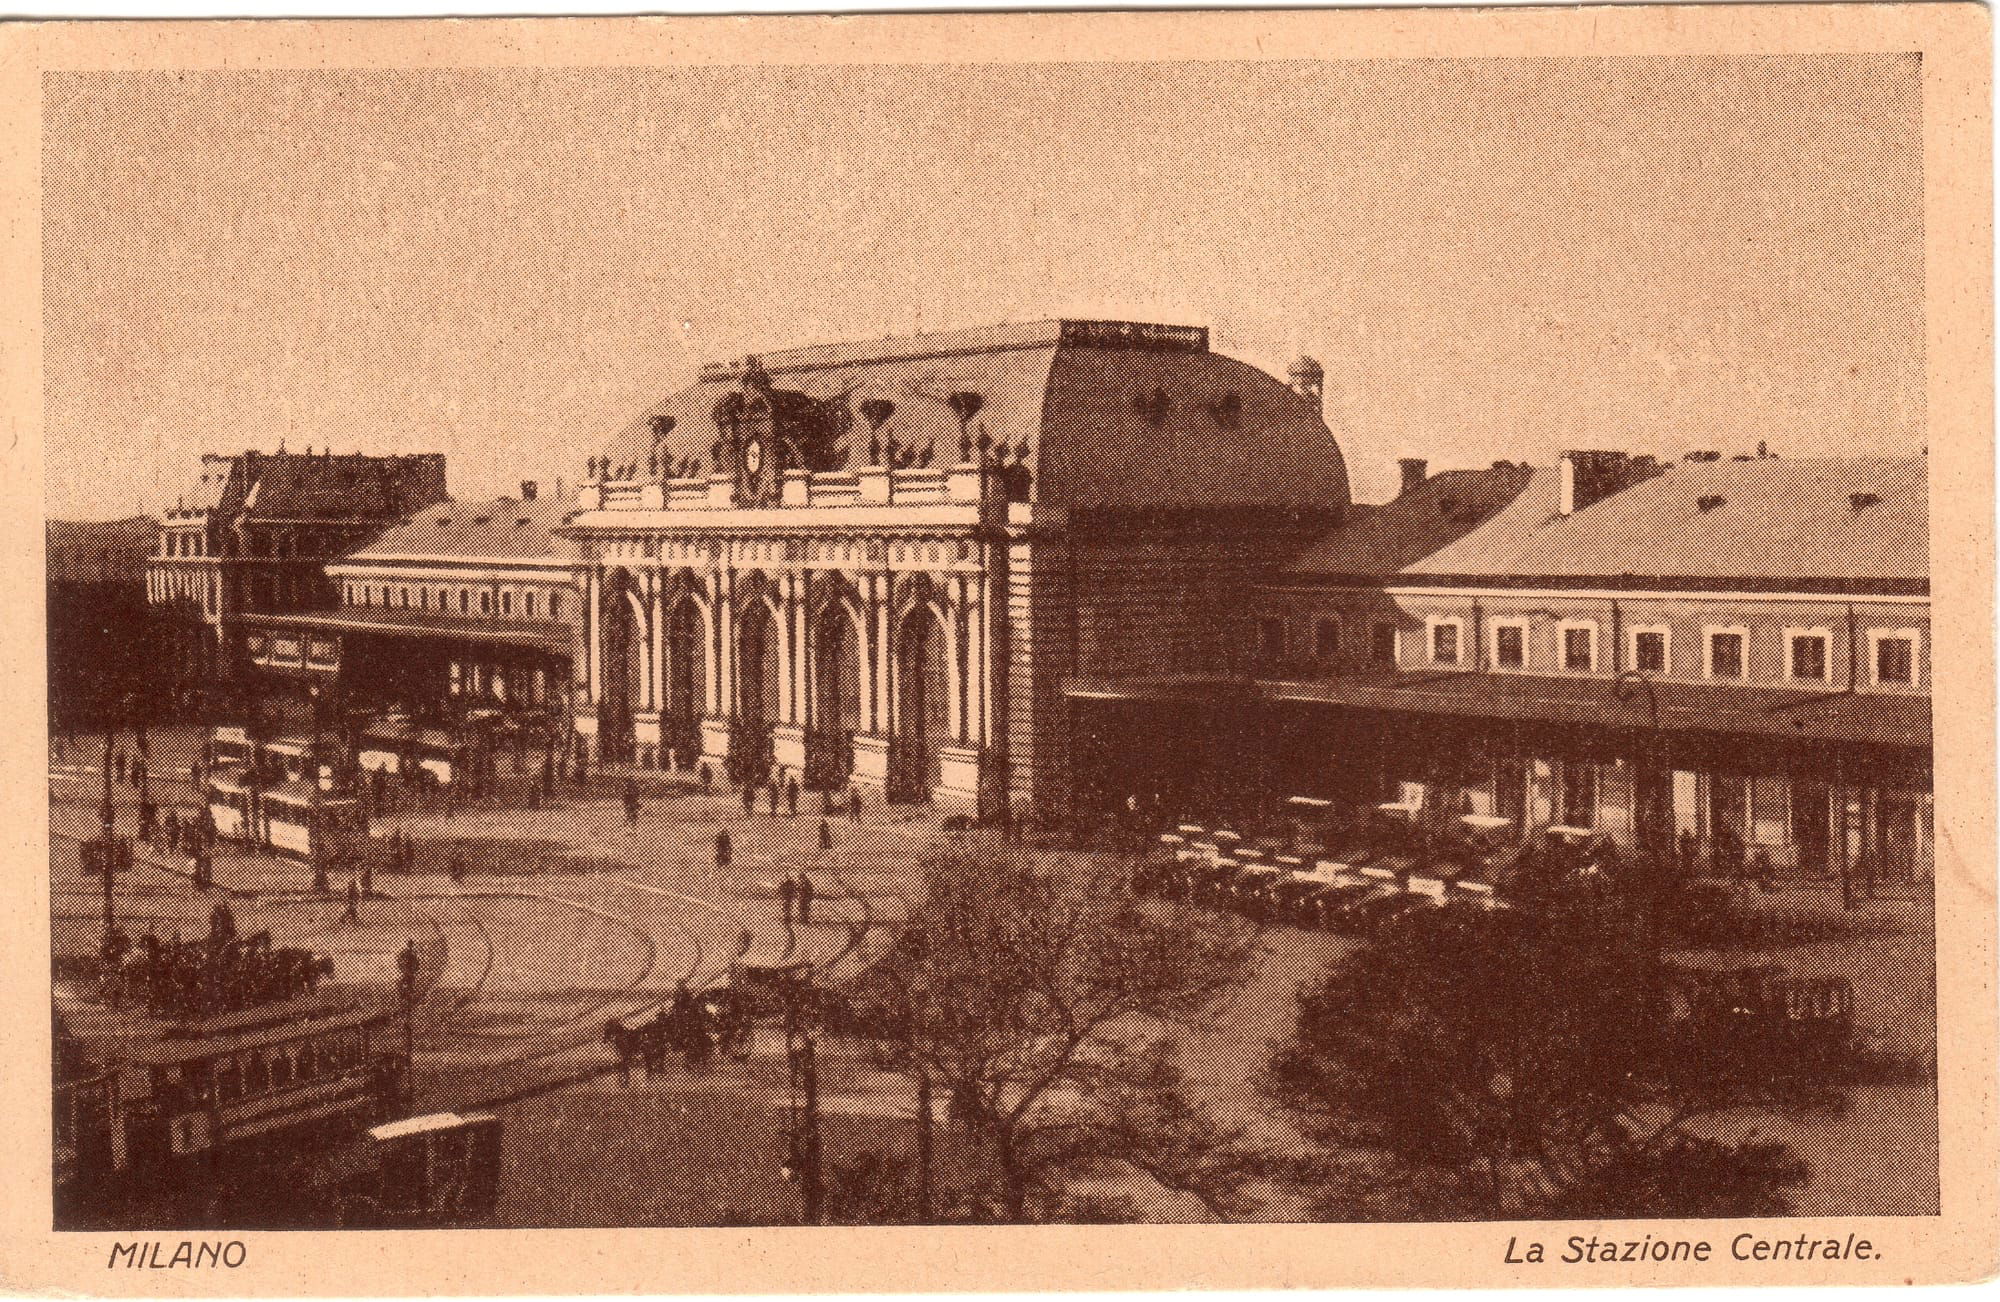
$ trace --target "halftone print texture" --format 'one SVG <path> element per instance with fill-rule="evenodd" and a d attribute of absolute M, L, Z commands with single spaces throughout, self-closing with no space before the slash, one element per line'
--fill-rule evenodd
<path fill-rule="evenodd" d="M 55 1207 L 65 1231 L 1935 1216 L 1940 1211 L 1921 65 L 1916 54 L 1813 56 L 50 74 L 43 82 Z M 1769 1246 L 1773 1259 L 1866 1260 L 1866 1241 L 1816 1231 Z"/>

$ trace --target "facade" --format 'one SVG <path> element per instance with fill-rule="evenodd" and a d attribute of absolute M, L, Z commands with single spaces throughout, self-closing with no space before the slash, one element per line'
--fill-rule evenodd
<path fill-rule="evenodd" d="M 153 671 L 147 639 L 132 634 L 148 625 L 147 580 L 149 559 L 160 532 L 159 522 L 145 516 L 111 521 L 49 521 L 46 531 L 47 626 L 51 723 L 63 729 L 97 718 L 151 681 Z"/>
<path fill-rule="evenodd" d="M 335 592 L 323 568 L 328 561 L 374 537 L 386 526 L 445 497 L 445 460 L 440 454 L 378 455 L 285 452 L 203 456 L 201 481 L 168 512 L 146 578 L 146 597 L 157 612 L 173 683 L 180 688 L 202 689 L 249 672 L 245 617 L 322 609 L 335 604 Z"/>
<path fill-rule="evenodd" d="M 1554 828 L 1815 877 L 1927 878 L 1932 868 L 1926 460 L 1693 460 L 1669 466 L 1612 453 L 1571 453 L 1552 470 L 1510 466 L 1426 478 L 1415 466 L 1396 502 L 1365 509 L 1300 555 L 1263 593 L 1247 637 L 1259 647 L 1253 702 L 1265 734 L 1259 761 L 1291 794 L 1416 816 L 1427 808 L 1526 836 Z"/>
<path fill-rule="evenodd" d="M 1344 461 L 1320 411 L 1317 365 L 1297 367 L 1292 385 L 1209 350 L 1205 329 L 1115 322 L 1052 321 L 788 351 L 705 367 L 696 383 L 646 410 L 604 456 L 593 457 L 570 532 L 581 552 L 587 655 L 581 659 L 575 727 L 601 758 L 653 765 L 704 760 L 743 775 L 795 775 L 811 788 L 859 784 L 905 800 L 949 799 L 990 812 L 1024 803 L 1060 813 L 1072 791 L 1067 680 L 1075 675 L 1221 671 L 1241 658 L 1234 633 L 1243 595 L 1310 539 L 1340 521 L 1349 497 Z"/>
<path fill-rule="evenodd" d="M 338 681 L 342 698 L 352 709 L 401 710 L 434 717 L 471 707 L 563 712 L 571 698 L 572 668 L 580 621 L 574 544 L 560 532 L 574 500 L 543 496 L 533 482 L 523 482 L 520 496 L 481 501 L 432 503 L 325 566 L 334 602 L 328 610 L 248 618 L 250 657 L 264 667 Z"/>

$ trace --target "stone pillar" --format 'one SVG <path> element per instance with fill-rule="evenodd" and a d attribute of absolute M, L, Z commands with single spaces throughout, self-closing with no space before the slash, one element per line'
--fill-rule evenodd
<path fill-rule="evenodd" d="M 602 569 L 594 564 L 589 572 L 587 599 L 588 603 L 587 624 L 587 636 L 589 640 L 589 652 L 587 662 L 587 699 L 593 706 L 599 701 L 602 679 L 603 634 L 601 605 Z"/>

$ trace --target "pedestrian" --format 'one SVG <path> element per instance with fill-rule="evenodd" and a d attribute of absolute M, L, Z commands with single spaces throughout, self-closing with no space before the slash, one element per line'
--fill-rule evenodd
<path fill-rule="evenodd" d="M 741 792 L 741 801 L 745 819 L 753 817 L 755 812 L 755 788 L 747 777 L 743 781 Z"/>
<path fill-rule="evenodd" d="M 189 781 L 191 790 L 198 793 L 202 790 L 202 764 L 198 761 L 189 764 Z"/>
<path fill-rule="evenodd" d="M 720 829 L 716 834 L 714 841 L 714 860 L 717 870 L 726 870 L 731 866 L 733 859 L 733 845 L 727 829 Z"/>
<path fill-rule="evenodd" d="M 862 810 L 862 799 L 858 788 L 849 787 L 847 797 L 847 810 L 851 822 L 860 822 Z"/>
<path fill-rule="evenodd" d="M 819 845 L 822 850 L 829 850 L 833 848 L 833 841 L 830 823 L 827 818 L 822 817 L 819 824 Z"/>
<path fill-rule="evenodd" d="M 135 787 L 143 789 L 146 785 L 147 775 L 147 764 L 143 758 L 135 757 L 132 764 L 132 782 Z"/>
<path fill-rule="evenodd" d="M 372 897 L 374 893 L 373 886 L 372 864 L 364 863 L 360 873 L 360 886 L 361 894 L 365 897 Z"/>
<path fill-rule="evenodd" d="M 768 781 L 767 790 L 769 813 L 774 819 L 779 813 L 780 788 L 775 776 Z"/>
<path fill-rule="evenodd" d="M 781 913 L 783 925 L 788 929 L 792 926 L 794 905 L 797 894 L 797 885 L 793 877 L 788 873 L 783 879 L 778 888 L 781 904 Z"/>
<path fill-rule="evenodd" d="M 699 770 L 699 780 L 704 793 L 711 792 L 713 787 L 713 771 L 708 761 L 702 761 Z"/>
<path fill-rule="evenodd" d="M 786 779 L 785 794 L 788 816 L 797 817 L 800 791 L 798 782 L 795 776 L 791 776 Z"/>
<path fill-rule="evenodd" d="M 798 876 L 797 892 L 799 921 L 803 925 L 810 925 L 812 921 L 812 907 L 815 893 L 815 889 L 810 875 L 802 871 Z"/>
<path fill-rule="evenodd" d="M 212 857 L 210 852 L 205 846 L 196 850 L 194 857 L 195 886 L 204 892 L 211 888 L 212 882 Z"/>
<path fill-rule="evenodd" d="M 640 800 L 635 780 L 629 777 L 624 782 L 623 796 L 624 808 L 628 827 L 636 829 L 639 820 Z"/>
<path fill-rule="evenodd" d="M 181 848 L 181 824 L 177 810 L 169 809 L 165 819 L 165 836 L 168 848 L 171 852 L 178 853 Z"/>
<path fill-rule="evenodd" d="M 359 925 L 360 921 L 358 906 L 360 895 L 358 884 L 351 879 L 347 886 L 346 897 L 346 906 L 343 918 L 344 922 L 354 925 Z"/>

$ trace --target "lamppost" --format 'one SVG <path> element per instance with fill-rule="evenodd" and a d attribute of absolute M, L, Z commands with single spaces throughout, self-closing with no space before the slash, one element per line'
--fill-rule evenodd
<path fill-rule="evenodd" d="M 785 1177 L 799 1182 L 803 1220 L 806 1225 L 822 1223 L 824 1195 L 815 1043 L 808 1012 L 799 1007 L 812 990 L 812 967 L 802 964 L 799 974 L 787 979 L 785 999 L 785 1027 L 790 1093 L 788 1124 L 788 1154 L 784 1169 Z"/>

